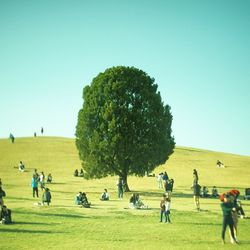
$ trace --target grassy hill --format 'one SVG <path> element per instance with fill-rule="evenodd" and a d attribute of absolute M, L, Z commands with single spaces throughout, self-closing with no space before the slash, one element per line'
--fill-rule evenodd
<path fill-rule="evenodd" d="M 191 192 L 192 178 L 192 171 L 195 167 L 199 173 L 200 184 L 210 187 L 217 186 L 220 193 L 236 187 L 243 193 L 244 188 L 249 187 L 250 167 L 250 157 L 182 147 L 177 147 L 167 163 L 157 168 L 154 173 L 166 171 L 175 181 L 171 215 L 172 225 L 159 224 L 159 204 L 163 191 L 157 188 L 156 178 L 150 177 L 138 178 L 133 176 L 128 178 L 130 189 L 140 193 L 142 200 L 152 209 L 143 211 L 126 209 L 128 205 L 128 200 L 131 194 L 127 193 L 122 201 L 118 201 L 116 189 L 116 177 L 109 177 L 97 180 L 85 180 L 79 177 L 73 177 L 74 170 L 81 167 L 74 141 L 70 139 L 54 137 L 37 137 L 35 138 L 17 138 L 16 143 L 12 145 L 8 139 L 0 139 L 0 177 L 7 195 L 5 202 L 12 210 L 15 223 L 11 225 L 0 225 L 1 244 L 1 249 L 68 249 L 167 249 L 219 249 L 225 249 L 220 243 L 221 213 L 218 199 L 201 199 L 201 212 L 195 211 Z M 32 174 L 35 168 L 47 174 L 52 172 L 53 178 L 53 183 L 49 185 L 52 195 L 52 207 L 44 207 L 35 205 L 40 199 L 32 198 L 31 181 Z M 240 249 L 250 249 L 248 233 L 250 229 L 249 220 L 240 220 L 239 229 Z M 74 204 L 74 197 L 80 191 L 86 192 L 93 208 L 88 209 L 80 208 Z M 99 197 L 104 188 L 107 188 L 112 199 L 108 202 L 100 202 Z M 25 173 L 20 173 L 17 167 L 20 160 L 24 162 L 26 169 Z M 243 201 L 243 206 L 249 216 L 250 213 L 250 201 Z M 226 165 L 225 169 L 215 167 L 218 159 Z M 229 249 L 236 246 L 226 245 Z"/>

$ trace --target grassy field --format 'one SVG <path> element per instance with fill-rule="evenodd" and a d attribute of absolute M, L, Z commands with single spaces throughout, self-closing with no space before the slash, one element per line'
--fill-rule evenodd
<path fill-rule="evenodd" d="M 155 172 L 167 171 L 170 177 L 174 178 L 175 182 L 171 206 L 171 214 L 172 224 L 159 223 L 159 204 L 163 191 L 157 188 L 156 178 L 150 177 L 139 178 L 135 177 L 128 177 L 130 189 L 140 194 L 142 199 L 150 208 L 149 210 L 128 210 L 128 199 L 132 193 L 126 193 L 123 201 L 117 200 L 116 176 L 97 180 L 85 180 L 79 177 L 73 177 L 73 173 L 76 168 L 80 169 L 80 163 L 73 139 L 50 137 L 37 137 L 35 138 L 17 138 L 16 143 L 12 145 L 8 139 L 0 139 L 0 177 L 3 183 L 3 187 L 6 192 L 5 204 L 12 209 L 14 224 L 10 225 L 0 225 L 0 249 L 200 249 L 250 249 L 250 219 L 239 220 L 239 235 L 240 245 L 236 246 L 229 243 L 229 237 L 227 232 L 226 239 L 226 245 L 222 246 L 220 238 L 222 216 L 218 199 L 201 199 L 201 211 L 197 212 L 194 208 L 191 189 L 192 181 L 192 171 L 195 167 L 199 173 L 199 184 L 208 186 L 210 190 L 213 185 L 218 187 L 219 192 L 223 192 L 236 187 L 243 193 L 243 189 L 250 186 L 250 157 L 229 154 L 189 148 L 177 147 L 174 153 L 166 164 L 158 167 Z M 54 180 L 52 184 L 46 185 L 51 189 L 52 197 L 51 207 L 34 205 L 41 199 L 32 197 L 31 180 L 32 174 L 35 168 L 47 174 L 51 172 Z M 80 191 L 86 192 L 92 205 L 90 209 L 77 207 L 74 203 L 75 196 Z M 111 195 L 111 200 L 106 203 L 99 200 L 100 194 L 106 187 Z M 17 167 L 20 160 L 24 162 L 27 170 L 23 173 L 19 172 Z M 250 216 L 250 201 L 242 201 L 246 214 Z M 216 167 L 216 162 L 219 158 L 227 167 L 222 169 Z"/>

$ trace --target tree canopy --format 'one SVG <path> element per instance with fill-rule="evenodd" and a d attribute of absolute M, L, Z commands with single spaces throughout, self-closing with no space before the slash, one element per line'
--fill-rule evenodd
<path fill-rule="evenodd" d="M 83 106 L 79 111 L 76 129 L 76 144 L 85 174 L 86 178 L 100 178 L 110 175 L 117 175 L 121 177 L 125 183 L 127 191 L 129 189 L 127 183 L 127 176 L 132 175 L 143 176 L 147 172 L 153 171 L 155 167 L 165 162 L 173 152 L 175 144 L 171 129 L 172 121 L 172 116 L 169 105 L 164 105 L 161 99 L 160 92 L 157 91 L 158 86 L 154 83 L 154 79 L 149 76 L 143 71 L 133 67 L 118 66 L 110 68 L 93 79 L 90 85 L 85 87 L 83 91 Z"/>

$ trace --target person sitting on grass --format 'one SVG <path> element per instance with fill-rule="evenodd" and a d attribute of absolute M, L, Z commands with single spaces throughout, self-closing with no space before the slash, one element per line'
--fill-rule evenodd
<path fill-rule="evenodd" d="M 45 188 L 44 191 L 42 198 L 42 205 L 44 205 L 44 203 L 47 203 L 48 207 L 50 205 L 51 199 L 52 198 L 49 188 Z"/>
<path fill-rule="evenodd" d="M 5 191 L 3 190 L 1 186 L 0 187 L 0 206 L 1 208 L 4 204 L 3 197 L 7 196 L 6 195 Z"/>
<path fill-rule="evenodd" d="M 149 208 L 145 205 L 144 204 L 140 199 L 139 194 L 133 193 L 130 199 L 129 203 L 129 207 L 133 209 L 146 209 Z"/>
<path fill-rule="evenodd" d="M 83 197 L 82 192 L 79 192 L 76 196 L 75 200 L 75 204 L 77 205 L 81 205 L 82 203 Z"/>
<path fill-rule="evenodd" d="M 46 182 L 49 183 L 53 182 L 52 181 L 52 176 L 50 172 L 47 177 L 47 178 Z"/>
<path fill-rule="evenodd" d="M 4 205 L 3 205 L 1 209 L 0 216 L 0 220 L 2 224 L 11 224 L 12 222 L 11 214 L 11 210 L 9 209 Z"/>
<path fill-rule="evenodd" d="M 90 208 L 91 203 L 89 202 L 88 201 L 86 193 L 83 192 L 82 195 L 82 207 L 86 208 Z"/>
<path fill-rule="evenodd" d="M 222 162 L 221 163 L 218 159 L 216 165 L 218 166 L 216 167 L 225 168 L 225 166 Z"/>
<path fill-rule="evenodd" d="M 78 169 L 77 168 L 74 172 L 74 176 L 77 177 L 78 177 L 79 171 L 78 173 Z"/>
<path fill-rule="evenodd" d="M 210 196 L 209 193 L 209 191 L 207 187 L 205 186 L 203 186 L 202 191 L 203 194 L 201 195 L 205 198 L 206 198 Z"/>
<path fill-rule="evenodd" d="M 213 186 L 212 191 L 212 195 L 211 196 L 215 198 L 219 197 L 218 191 L 216 187 L 217 186 Z"/>
<path fill-rule="evenodd" d="M 81 169 L 79 175 L 79 177 L 83 177 L 84 175 L 83 169 Z"/>
<path fill-rule="evenodd" d="M 109 194 L 107 190 L 108 189 L 104 189 L 104 191 L 101 196 L 100 200 L 104 201 L 108 201 L 109 199 Z"/>
<path fill-rule="evenodd" d="M 20 172 L 24 172 L 25 170 L 25 166 L 22 161 L 20 161 L 19 166 L 19 170 Z"/>

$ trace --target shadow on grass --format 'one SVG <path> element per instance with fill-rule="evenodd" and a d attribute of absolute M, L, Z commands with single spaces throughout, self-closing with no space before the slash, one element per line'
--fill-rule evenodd
<path fill-rule="evenodd" d="M 44 226 L 50 225 L 48 226 L 53 225 L 58 224 L 56 223 L 48 223 L 38 222 L 34 222 L 20 221 L 16 221 L 12 223 L 15 225 L 46 225 Z"/>
<path fill-rule="evenodd" d="M 53 217 L 71 218 L 87 218 L 89 217 L 77 214 L 68 214 L 52 213 L 45 213 L 41 212 L 41 213 L 36 212 L 32 212 L 28 211 L 30 212 L 19 211 L 15 211 L 16 214 L 34 215 L 48 217 L 52 216 Z"/>
<path fill-rule="evenodd" d="M 34 201 L 35 198 L 31 198 L 19 197 L 7 196 L 9 197 L 5 197 L 8 199 L 13 200 L 19 200 L 23 201 L 27 200 Z"/>
<path fill-rule="evenodd" d="M 22 233 L 37 234 L 51 234 L 66 233 L 64 232 L 55 231 L 49 230 L 30 230 L 22 229 L 6 228 L 0 228 L 0 232 L 7 232 Z"/>
<path fill-rule="evenodd" d="M 197 222 L 181 222 L 180 224 L 192 225 L 203 226 L 221 226 L 221 223 L 211 223 Z"/>
<path fill-rule="evenodd" d="M 172 195 L 172 197 L 185 198 L 192 198 L 193 196 L 193 194 L 191 193 L 175 192 L 173 192 Z"/>

